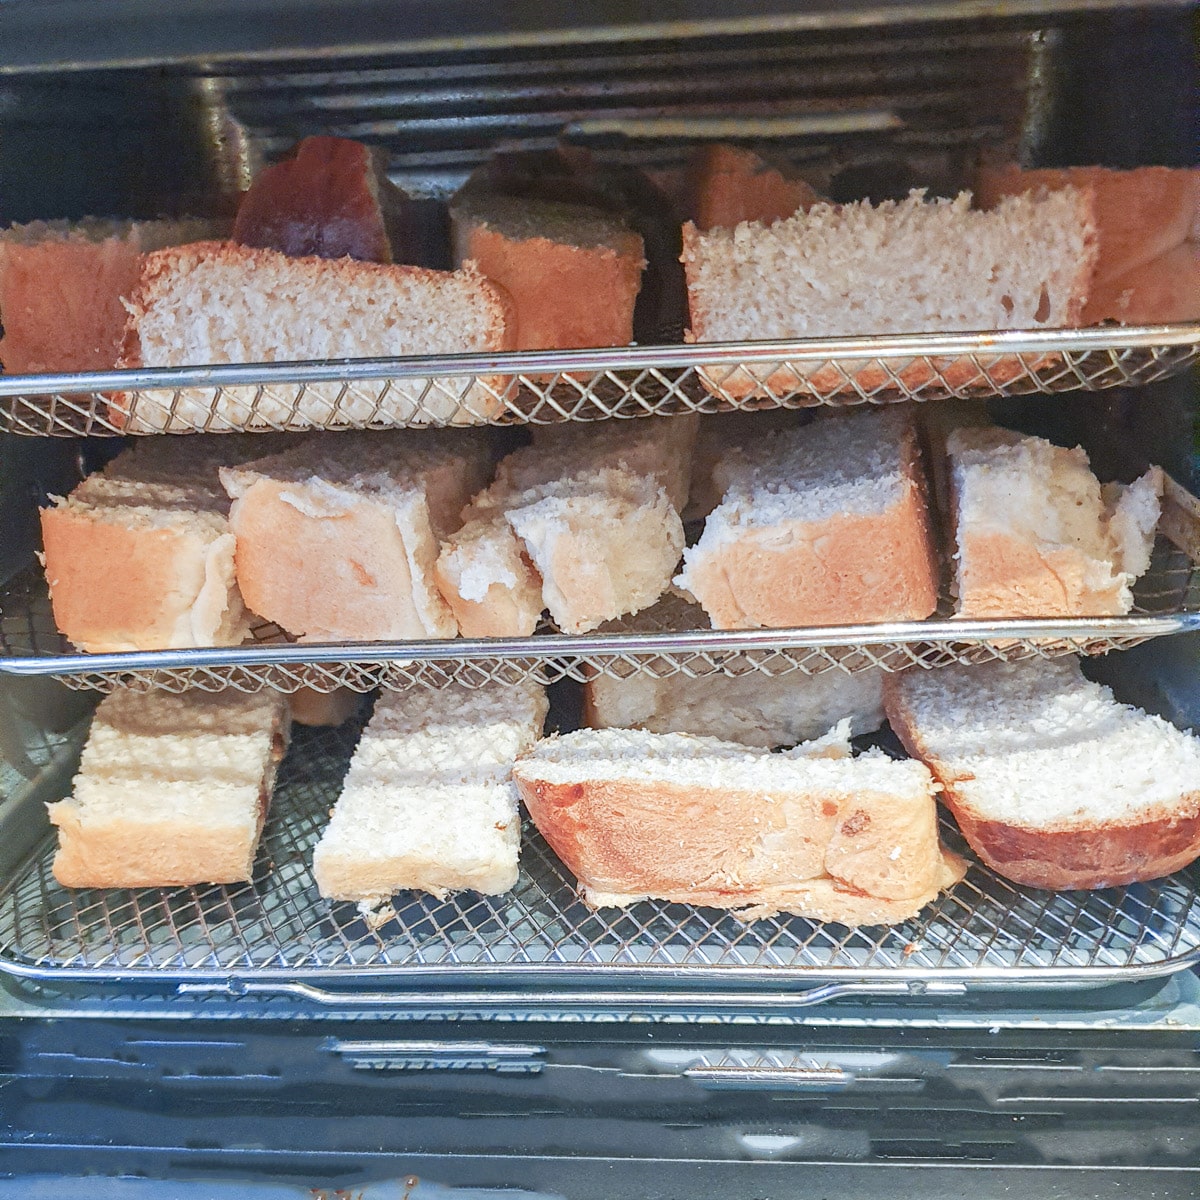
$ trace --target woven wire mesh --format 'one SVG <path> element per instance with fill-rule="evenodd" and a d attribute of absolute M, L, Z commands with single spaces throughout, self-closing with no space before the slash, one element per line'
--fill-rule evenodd
<path fill-rule="evenodd" d="M 995 659 L 1052 658 L 1074 653 L 1097 655 L 1200 625 L 1200 573 L 1187 553 L 1160 537 L 1147 572 L 1134 589 L 1134 608 L 1128 616 L 1048 622 L 1070 632 L 1051 636 L 1010 632 L 1013 622 L 990 622 L 986 636 L 952 618 L 953 601 L 944 594 L 935 621 L 888 625 L 886 635 L 847 634 L 841 629 L 712 632 L 701 610 L 670 596 L 641 614 L 605 626 L 595 634 L 563 640 L 548 625 L 531 638 L 468 643 L 456 641 L 391 644 L 384 654 L 375 643 L 328 648 L 287 643 L 276 626 L 263 624 L 254 631 L 255 644 L 220 652 L 226 661 L 213 662 L 209 651 L 180 651 L 128 656 L 120 667 L 105 667 L 105 658 L 77 653 L 55 627 L 44 578 L 34 570 L 17 577 L 0 596 L 0 669 L 56 676 L 72 688 L 110 691 L 119 686 L 137 689 L 254 691 L 266 687 L 290 693 L 302 687 L 327 692 L 343 686 L 358 692 L 415 685 L 438 688 L 454 681 L 472 687 L 531 679 L 548 684 L 564 678 L 585 682 L 602 675 L 619 679 L 635 675 L 696 678 L 719 675 L 849 672 L 878 668 L 889 672 Z M 270 661 L 252 661 L 266 653 Z"/>
<path fill-rule="evenodd" d="M 40 436 L 379 428 L 577 421 L 685 412 L 934 400 L 949 397 L 994 397 L 1144 385 L 1181 371 L 1200 354 L 1200 324 L 1170 327 L 1041 331 L 1035 334 L 925 335 L 734 346 L 716 351 L 706 346 L 503 355 L 473 363 L 473 356 L 318 364 L 270 364 L 249 368 L 226 366 L 84 376 L 20 377 L 0 384 L 0 432 Z"/>
<path fill-rule="evenodd" d="M 65 889 L 52 878 L 53 839 L 44 841 L 0 891 L 0 957 L 21 968 L 83 978 L 106 972 L 192 974 L 252 972 L 284 977 L 331 972 L 342 978 L 383 968 L 417 977 L 433 973 L 468 986 L 481 968 L 509 967 L 525 982 L 575 976 L 604 985 L 683 967 L 732 984 L 747 973 L 767 969 L 780 983 L 882 970 L 896 976 L 969 975 L 989 970 L 1033 972 L 1045 985 L 1115 980 L 1131 969 L 1143 974 L 1175 970 L 1200 955 L 1200 900 L 1195 873 L 1099 892 L 1045 892 L 1017 887 L 975 862 L 966 879 L 912 920 L 893 927 L 853 928 L 785 916 L 747 922 L 732 913 L 647 901 L 622 910 L 591 911 L 577 896 L 574 881 L 530 824 L 523 831 L 521 876 L 513 892 L 493 898 L 465 892 L 444 900 L 417 893 L 399 893 L 386 923 L 367 922 L 354 905 L 321 900 L 311 874 L 311 853 L 338 793 L 362 720 L 335 730 L 298 728 L 281 772 L 252 882 L 239 885 L 134 890 Z M 948 821 L 942 834 L 953 848 L 963 849 L 958 833 Z"/>

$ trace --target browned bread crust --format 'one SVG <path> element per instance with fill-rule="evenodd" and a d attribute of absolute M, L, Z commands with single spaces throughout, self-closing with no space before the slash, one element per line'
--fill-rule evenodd
<path fill-rule="evenodd" d="M 687 181 L 689 217 L 701 231 L 717 227 L 732 227 L 744 221 L 770 222 L 791 216 L 797 211 L 824 198 L 803 179 L 787 177 L 751 151 L 719 142 L 699 148 L 689 164 Z"/>

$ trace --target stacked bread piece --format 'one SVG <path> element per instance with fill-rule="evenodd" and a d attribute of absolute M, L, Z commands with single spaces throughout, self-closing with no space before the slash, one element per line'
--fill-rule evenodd
<path fill-rule="evenodd" d="M 143 255 L 163 248 L 220 236 L 227 227 L 224 222 L 203 220 L 115 221 L 89 219 L 76 223 L 53 221 L 11 226 L 0 235 L 0 320 L 4 324 L 0 344 L 0 359 L 7 374 L 112 370 L 117 364 L 124 336 L 127 316 L 122 300 L 133 292 L 140 273 Z"/>
<path fill-rule="evenodd" d="M 44 563 L 56 625 L 77 647 L 94 653 L 235 645 L 249 632 L 249 617 L 235 578 L 235 540 L 227 519 L 228 503 L 219 483 L 218 466 L 270 446 L 257 442 L 245 445 L 218 438 L 175 439 L 149 439 L 117 456 L 102 472 L 88 477 L 66 498 L 56 497 L 41 512 Z"/>
<path fill-rule="evenodd" d="M 1076 659 L 953 667 L 901 673 L 887 680 L 886 701 L 889 721 L 911 754 L 927 763 L 944 788 L 944 796 L 970 845 L 990 867 L 1017 882 L 1045 888 L 1102 888 L 1155 878 L 1180 869 L 1200 856 L 1200 740 L 1157 717 L 1116 701 L 1109 689 L 1086 680 Z"/>
<path fill-rule="evenodd" d="M 438 582 L 456 616 L 461 632 L 469 636 L 527 636 L 547 609 L 562 632 L 579 633 L 652 604 L 666 591 L 684 543 L 680 511 L 686 503 L 697 418 L 679 417 L 540 430 L 532 446 L 517 451 L 499 463 L 495 481 L 464 510 L 462 528 L 444 543 L 437 565 Z"/>
<path fill-rule="evenodd" d="M 825 416 L 804 427 L 776 432 L 752 445 L 738 446 L 718 461 L 712 472 L 723 499 L 709 515 L 699 542 L 685 551 L 683 572 L 675 580 L 701 603 L 716 628 L 780 627 L 923 619 L 936 609 L 938 581 L 917 438 L 911 414 L 901 407 Z"/>
<path fill-rule="evenodd" d="M 453 612 L 434 583 L 434 568 L 441 540 L 457 529 L 460 509 L 491 473 L 491 447 L 484 431 L 398 431 L 311 437 L 281 454 L 221 470 L 221 479 L 233 501 L 228 523 L 236 540 L 237 577 L 250 608 L 306 641 L 454 637 L 459 630 Z"/>
<path fill-rule="evenodd" d="M 51 820 L 59 829 L 59 846 L 52 870 L 60 883 L 73 887 L 162 887 L 250 880 L 277 768 L 286 747 L 288 730 L 286 699 L 269 690 L 249 695 L 234 692 L 136 693 L 120 689 L 105 698 L 97 709 L 70 797 L 48 806 Z"/>
<path fill-rule="evenodd" d="M 1147 570 L 1160 514 L 1164 475 L 1154 466 L 1131 485 L 1099 484 L 1081 447 L 1069 449 L 993 426 L 971 426 L 953 430 L 946 440 L 955 542 L 957 612 L 970 618 L 1009 617 L 1090 616 L 1128 613 L 1133 603 L 1132 584 Z"/>
<path fill-rule="evenodd" d="M 891 923 L 909 918 L 964 875 L 965 864 L 939 847 L 933 781 L 921 763 L 892 760 L 876 750 L 852 758 L 845 725 L 827 737 L 781 755 L 707 738 L 617 730 L 586 730 L 543 741 L 517 763 L 512 774 L 533 820 L 560 858 L 575 874 L 590 905 L 623 906 L 648 898 L 742 910 L 746 918 L 789 913 L 853 925 Z"/>
<path fill-rule="evenodd" d="M 376 904 L 400 890 L 416 889 L 442 896 L 464 888 L 495 895 L 510 890 L 517 881 L 520 828 L 517 796 L 510 778 L 513 761 L 540 738 L 548 707 L 543 689 L 531 684 L 470 689 L 460 686 L 383 693 L 357 747 L 331 819 L 314 852 L 313 871 L 321 896 Z"/>

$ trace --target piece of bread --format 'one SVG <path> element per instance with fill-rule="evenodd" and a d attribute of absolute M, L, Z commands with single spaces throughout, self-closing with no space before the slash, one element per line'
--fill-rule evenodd
<path fill-rule="evenodd" d="M 1148 263 L 1190 240 L 1200 240 L 1200 168 L 1174 169 L 1153 166 L 1124 171 L 1098 167 L 1023 170 L 1014 164 L 979 169 L 975 182 L 975 203 L 982 209 L 994 209 L 1004 198 L 1070 187 L 1092 192 L 1097 233 L 1097 253 L 1091 286 L 1102 285 Z"/>
<path fill-rule="evenodd" d="M 1200 169 L 1140 168 L 1122 171 L 1098 167 L 1026 170 L 1010 165 L 981 168 L 976 177 L 976 204 L 990 209 L 1006 196 L 1068 186 L 1091 189 L 1094 197 L 1099 252 L 1081 321 L 1086 326 L 1108 320 L 1129 324 L 1157 324 L 1200 319 Z"/>
<path fill-rule="evenodd" d="M 301 140 L 283 160 L 259 172 L 240 202 L 231 237 L 244 246 L 275 250 L 293 257 L 316 256 L 333 260 L 345 258 L 377 263 L 412 262 L 408 197 L 386 178 L 386 152 L 349 139 L 316 135 Z"/>
<path fill-rule="evenodd" d="M 716 228 L 731 228 L 745 221 L 770 223 L 785 219 L 822 201 L 823 197 L 804 180 L 788 176 L 772 167 L 752 151 L 722 143 L 696 147 L 687 171 L 687 216 L 701 233 Z"/>
<path fill-rule="evenodd" d="M 933 782 L 921 764 L 891 759 L 877 751 L 851 758 L 843 727 L 838 736 L 779 755 L 708 738 L 618 730 L 586 730 L 543 741 L 514 765 L 513 777 L 534 823 L 580 884 L 584 898 L 594 906 L 626 905 L 647 898 L 734 909 L 755 917 L 784 912 L 853 924 L 890 923 L 907 919 L 963 875 L 962 864 L 942 851 L 938 842 Z"/>
<path fill-rule="evenodd" d="M 112 370 L 118 363 L 127 315 L 121 301 L 132 293 L 140 275 L 141 255 L 165 247 L 222 235 L 226 222 L 201 220 L 107 221 L 90 218 L 75 224 L 59 221 L 13 225 L 0 234 L 0 321 L 4 325 L 0 345 L 0 359 L 7 374 Z"/>
<path fill-rule="evenodd" d="M 56 626 L 78 648 L 95 653 L 237 645 L 248 635 L 251 618 L 235 580 L 235 540 L 228 521 L 228 500 L 219 484 L 218 466 L 243 458 L 251 448 L 224 437 L 187 439 L 145 439 L 81 483 L 67 498 L 51 496 L 51 504 L 41 510 L 42 555 Z"/>
<path fill-rule="evenodd" d="M 235 539 L 238 583 L 249 607 L 304 641 L 359 641 L 453 637 L 459 631 L 453 613 L 438 590 L 433 573 L 441 540 L 457 528 L 460 509 L 491 472 L 491 449 L 484 431 L 398 432 L 318 434 L 285 453 L 221 471 L 221 480 L 233 501 L 228 520 Z"/>
<path fill-rule="evenodd" d="M 512 297 L 516 315 L 515 347 L 519 349 L 561 349 L 628 345 L 633 340 L 633 315 L 645 263 L 642 239 L 620 217 L 590 206 L 489 194 L 474 188 L 454 198 L 450 208 L 456 265 L 473 262 L 485 276 L 501 286 Z"/>
<path fill-rule="evenodd" d="M 943 797 L 971 846 L 991 868 L 1018 883 L 1052 889 L 1112 887 L 1176 872 L 1200 855 L 1200 741 L 1159 718 L 1115 701 L 1109 689 L 1085 680 L 1075 659 L 1061 659 L 909 671 L 888 677 L 884 696 L 890 723 L 910 753 L 927 763 L 944 788 Z"/>
<path fill-rule="evenodd" d="M 779 676 L 768 676 L 743 663 L 744 674 L 692 678 L 679 674 L 664 678 L 638 673 L 622 679 L 600 674 L 584 686 L 584 722 L 592 728 L 640 729 L 655 733 L 682 733 L 715 737 L 749 746 L 774 748 L 811 740 L 847 719 L 851 737 L 875 731 L 883 724 L 882 673 L 874 669 L 848 673 L 835 668 L 810 676 L 795 670 Z M 726 668 L 738 669 L 737 658 L 723 662 Z"/>
<path fill-rule="evenodd" d="M 684 416 L 589 426 L 554 427 L 538 434 L 533 444 L 504 458 L 497 469 L 495 482 L 471 501 L 462 529 L 444 543 L 437 564 L 437 581 L 465 636 L 529 636 L 546 608 L 562 632 L 579 633 L 654 603 L 666 590 L 684 543 L 678 509 L 686 503 L 697 418 Z"/>
<path fill-rule="evenodd" d="M 946 440 L 954 527 L 956 612 L 969 618 L 1012 617 L 1095 616 L 1127 613 L 1134 603 L 1130 585 L 1148 567 L 1163 486 L 1162 472 L 1155 467 L 1129 488 L 1110 487 L 1106 498 L 1082 448 L 1065 449 L 1042 439 L 987 426 L 955 429 Z"/>
<path fill-rule="evenodd" d="M 1097 253 L 1091 192 L 1065 187 L 1049 194 L 1007 197 L 988 213 L 971 210 L 969 192 L 950 200 L 928 200 L 917 190 L 902 202 L 820 204 L 769 226 L 756 221 L 701 233 L 690 223 L 684 227 L 683 240 L 691 320 L 689 342 L 714 342 L 1072 326 L 1079 324 Z M 843 373 L 827 365 L 776 371 L 760 382 L 744 369 L 730 374 L 716 366 L 703 373 L 708 390 L 739 398 L 809 390 L 822 394 L 854 389 Z M 894 372 L 907 387 L 920 386 L 932 377 L 928 364 L 897 360 Z M 891 382 L 885 370 L 862 369 L 853 378 L 863 388 L 887 387 Z M 956 363 L 948 378 L 965 386 L 979 374 L 969 363 Z"/>
<path fill-rule="evenodd" d="M 313 872 L 322 897 L 378 904 L 399 890 L 416 889 L 442 896 L 464 888 L 496 895 L 512 889 L 517 880 L 520 825 L 516 792 L 510 780 L 512 761 L 540 737 L 548 708 L 543 689 L 534 684 L 469 689 L 458 685 L 436 690 L 415 687 L 403 692 L 383 692 L 354 755 L 339 798 L 314 853 Z"/>
<path fill-rule="evenodd" d="M 938 578 L 916 435 L 911 413 L 897 407 L 826 415 L 802 428 L 777 432 L 751 447 L 738 448 L 719 461 L 715 474 L 724 498 L 708 518 L 699 542 L 684 552 L 684 569 L 675 581 L 702 605 L 715 628 L 789 627 L 924 619 L 937 608 Z"/>
<path fill-rule="evenodd" d="M 284 697 L 268 691 L 247 695 L 236 692 L 134 693 L 118 689 L 98 706 L 69 799 L 48 805 L 51 822 L 59 828 L 59 847 L 52 867 L 57 881 L 68 887 L 167 887 L 250 880 L 277 767 L 287 745 L 287 707 Z"/>
<path fill-rule="evenodd" d="M 292 258 L 274 251 L 218 242 L 202 242 L 146 256 L 130 302 L 121 367 L 154 367 L 501 351 L 515 347 L 512 302 L 503 290 L 471 268 L 453 272 L 312 257 Z M 172 409 L 140 404 L 132 413 L 127 393 L 113 396 L 109 419 L 133 432 L 182 430 L 201 427 L 215 431 L 286 424 L 291 427 L 321 426 L 333 420 L 384 423 L 478 423 L 500 411 L 507 382 L 503 376 L 488 376 L 474 383 L 464 377 L 424 380 L 310 384 L 301 400 L 249 387 L 227 388 L 215 401 L 211 388 L 182 389 Z"/>

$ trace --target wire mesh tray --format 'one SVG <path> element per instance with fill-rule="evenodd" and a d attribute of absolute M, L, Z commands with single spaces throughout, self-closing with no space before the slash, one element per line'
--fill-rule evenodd
<path fill-rule="evenodd" d="M 345 686 L 362 693 L 378 686 L 401 688 L 414 684 L 436 688 L 453 681 L 476 687 L 492 682 L 513 683 L 531 677 L 547 684 L 564 677 L 584 682 L 602 675 L 617 678 L 762 674 L 774 676 L 794 671 L 812 675 L 832 670 L 932 668 L 950 663 L 1101 653 L 1129 648 L 1149 639 L 1200 628 L 1200 574 L 1191 555 L 1200 557 L 1199 502 L 1171 483 L 1160 531 L 1149 569 L 1134 589 L 1135 608 L 1127 617 L 977 621 L 952 619 L 953 602 L 944 595 L 936 618 L 927 621 L 798 629 L 713 631 L 701 609 L 670 596 L 644 612 L 586 635 L 564 636 L 548 630 L 527 638 L 324 644 L 286 643 L 277 627 L 265 624 L 254 631 L 256 642 L 232 648 L 100 654 L 80 653 L 56 630 L 43 574 L 29 570 L 0 593 L 0 673 L 56 676 L 73 688 L 112 691 L 115 687 L 255 691 L 267 687 L 290 693 L 303 686 L 326 692 Z M 1175 544 L 1190 545 L 1191 556 Z"/>
<path fill-rule="evenodd" d="M 1182 370 L 1200 354 L 1200 324 L 946 335 L 923 334 L 841 339 L 361 360 L 298 364 L 228 365 L 79 374 L 0 377 L 0 432 L 45 436 L 324 429 L 501 423 L 549 423 L 696 411 L 930 400 L 952 396 L 990 397 L 1144 385 Z"/>
<path fill-rule="evenodd" d="M 897 926 L 854 929 L 787 916 L 747 922 L 721 911 L 648 901 L 624 910 L 592 911 L 577 898 L 573 879 L 530 825 L 524 831 L 520 880 L 512 893 L 494 898 L 465 893 L 444 901 L 408 892 L 393 899 L 394 916 L 381 925 L 368 924 L 353 905 L 320 899 L 311 874 L 311 853 L 334 801 L 360 726 L 352 723 L 337 730 L 298 729 L 283 765 L 252 883 L 167 890 L 65 890 L 52 877 L 53 838 L 46 838 L 11 876 L 0 895 L 0 969 L 36 978 L 189 982 L 205 979 L 380 983 L 399 988 L 440 983 L 465 987 L 585 985 L 601 987 L 746 985 L 794 988 L 839 981 L 959 981 L 989 986 L 1086 987 L 1172 972 L 1200 959 L 1200 880 L 1193 869 L 1156 882 L 1097 892 L 1047 892 L 1017 887 L 974 862 L 966 879 L 911 920 Z M 949 821 L 942 833 L 955 850 L 964 847 Z"/>

